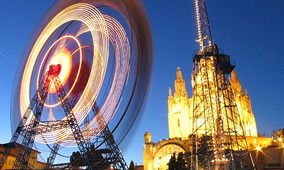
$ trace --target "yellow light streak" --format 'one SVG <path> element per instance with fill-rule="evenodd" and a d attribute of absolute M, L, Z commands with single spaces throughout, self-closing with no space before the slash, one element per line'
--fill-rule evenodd
<path fill-rule="evenodd" d="M 21 82 L 20 97 L 20 110 L 22 117 L 30 101 L 30 84 L 33 72 L 33 67 L 36 63 L 40 52 L 45 43 L 60 26 L 71 21 L 78 21 L 82 23 L 82 27 L 75 36 L 68 35 L 61 38 L 53 43 L 54 45 L 59 41 L 65 38 L 70 38 L 75 41 L 80 51 L 80 63 L 82 59 L 82 48 L 80 42 L 76 37 L 84 33 L 88 32 L 92 35 L 93 52 L 91 69 L 88 81 L 77 103 L 73 108 L 73 112 L 79 124 L 83 124 L 82 123 L 90 111 L 92 106 L 96 100 L 103 83 L 106 72 L 109 56 L 109 42 L 113 45 L 115 60 L 115 70 L 111 87 L 106 99 L 101 108 L 101 114 L 107 123 L 113 118 L 116 109 L 116 105 L 120 102 L 120 97 L 129 75 L 130 51 L 129 43 L 127 35 L 122 25 L 117 20 L 110 16 L 101 14 L 101 12 L 91 4 L 83 3 L 78 3 L 65 8 L 60 12 L 47 24 L 38 37 L 27 59 Z M 76 143 L 73 137 L 72 131 L 68 128 L 64 128 L 59 130 L 38 135 L 35 140 L 41 143 L 46 143 L 50 144 L 56 142 L 61 141 L 69 146 L 76 146 Z M 89 124 L 81 127 L 83 133 L 90 134 L 92 139 L 103 130 L 99 127 L 96 117 L 90 120 Z M 53 56 L 48 64 L 49 65 L 62 62 L 59 58 L 70 54 L 66 52 L 58 51 L 61 56 Z M 62 75 L 69 77 L 68 69 L 67 67 L 67 72 L 62 72 Z M 63 84 L 66 83 L 65 77 L 59 77 Z M 54 107 L 60 104 L 58 103 L 51 105 L 44 104 L 48 107 Z M 67 94 L 69 96 L 76 83 L 75 82 Z M 80 73 L 78 70 L 76 81 Z M 29 118 L 26 124 L 29 124 L 30 120 Z M 44 66 L 42 62 L 40 68 Z M 62 120 L 66 120 L 65 116 Z"/>

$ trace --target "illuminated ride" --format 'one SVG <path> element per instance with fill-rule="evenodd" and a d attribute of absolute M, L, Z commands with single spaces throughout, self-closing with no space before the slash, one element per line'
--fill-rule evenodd
<path fill-rule="evenodd" d="M 198 42 L 200 46 L 199 52 L 193 58 L 194 66 L 192 76 L 193 102 L 193 110 L 192 133 L 191 138 L 192 142 L 191 159 L 191 169 L 255 169 L 255 165 L 249 152 L 241 117 L 239 113 L 232 88 L 230 84 L 229 77 L 235 66 L 230 64 L 230 56 L 225 54 L 220 54 L 217 45 L 212 42 L 211 32 L 206 7 L 205 0 L 195 0 L 196 17 L 198 30 Z"/>
<path fill-rule="evenodd" d="M 57 1 L 41 21 L 32 35 L 21 57 L 14 84 L 11 100 L 11 123 L 13 135 L 10 143 L 18 142 L 25 146 L 20 148 L 12 169 L 24 169 L 31 168 L 28 164 L 32 146 L 45 146 L 51 150 L 46 162 L 52 168 L 56 155 L 65 155 L 58 153 L 59 149 L 78 147 L 80 155 L 84 162 L 82 166 L 86 166 L 90 169 L 97 169 L 106 164 L 118 169 L 126 169 L 127 166 L 118 147 L 122 142 L 137 118 L 147 93 L 152 65 L 152 46 L 149 26 L 140 3 L 132 0 L 117 1 L 111 0 L 99 1 L 95 0 L 83 1 Z M 12 148 L 7 147 L 0 160 L 0 168 L 3 166 Z M 104 152 L 98 152 L 103 146 Z"/>

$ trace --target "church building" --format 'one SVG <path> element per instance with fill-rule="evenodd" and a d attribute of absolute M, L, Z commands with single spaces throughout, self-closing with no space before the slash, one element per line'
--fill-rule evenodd
<path fill-rule="evenodd" d="M 190 136 L 192 133 L 193 97 L 189 97 L 186 88 L 186 84 L 179 66 L 176 73 L 176 79 L 174 83 L 174 94 L 172 89 L 169 87 L 168 106 L 168 119 L 169 139 L 162 140 L 157 143 L 151 142 L 151 134 L 147 131 L 144 136 L 145 143 L 144 148 L 144 170 L 150 170 L 155 169 L 164 170 L 168 169 L 168 164 L 171 157 L 175 152 L 177 154 L 181 152 L 186 154 L 191 152 L 191 140 Z M 229 80 L 234 94 L 235 100 L 241 119 L 244 131 L 248 144 L 249 150 L 254 150 L 259 146 L 263 147 L 267 147 L 272 143 L 273 139 L 265 137 L 258 137 L 257 127 L 254 115 L 252 110 L 251 103 L 250 99 L 248 95 L 247 88 L 243 90 L 240 81 L 237 76 L 235 71 L 233 71 Z"/>

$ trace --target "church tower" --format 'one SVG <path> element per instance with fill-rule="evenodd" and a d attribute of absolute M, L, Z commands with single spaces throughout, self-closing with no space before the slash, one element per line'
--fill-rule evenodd
<path fill-rule="evenodd" d="M 187 90 L 186 92 L 185 82 L 182 76 L 182 72 L 181 71 L 179 66 L 177 69 L 176 75 L 175 86 L 175 91 L 173 96 L 171 88 L 169 88 L 168 105 L 168 120 L 169 134 L 169 138 L 176 138 L 174 137 L 181 138 L 188 138 L 189 134 L 191 134 L 191 126 L 189 125 L 193 124 L 190 121 L 190 105 L 191 101 L 188 97 Z"/>
<path fill-rule="evenodd" d="M 243 93 L 242 87 L 240 81 L 237 76 L 235 71 L 233 69 L 231 76 L 231 81 L 230 79 L 231 85 L 231 86 L 235 95 L 235 99 L 238 109 L 239 113 L 241 113 L 241 117 L 245 133 L 246 136 L 257 136 L 257 130 L 256 123 L 254 115 L 252 111 L 251 101 L 248 95 L 247 89 L 245 88 Z"/>
<path fill-rule="evenodd" d="M 173 89 L 169 88 L 168 104 L 168 118 L 169 138 L 179 138 L 186 139 L 191 134 L 192 128 L 192 98 L 193 97 L 189 98 L 186 90 L 185 83 L 179 66 L 176 73 L 175 88 L 174 94 L 171 90 Z M 235 71 L 233 69 L 231 76 L 230 82 L 235 98 L 238 110 L 240 114 L 244 129 L 245 133 L 245 136 L 257 136 L 257 130 L 256 123 L 254 115 L 252 111 L 251 102 L 246 89 L 243 90 L 240 81 L 237 76 Z M 203 120 L 198 120 L 201 122 Z"/>
<path fill-rule="evenodd" d="M 174 90 L 171 88 L 169 88 L 168 104 L 168 117 L 169 139 L 160 140 L 159 142 L 153 142 L 151 138 L 151 134 L 147 131 L 144 136 L 144 149 L 143 153 L 144 165 L 144 170 L 151 170 L 156 169 L 165 170 L 169 169 L 168 164 L 171 157 L 174 153 L 176 154 L 181 152 L 185 154 L 192 152 L 192 141 L 189 137 L 192 133 L 193 98 L 192 95 L 189 99 L 185 84 L 180 67 L 178 67 L 176 73 L 176 79 L 174 83 Z M 269 146 L 272 142 L 273 138 L 257 137 L 257 132 L 256 123 L 254 115 L 252 111 L 251 102 L 246 89 L 243 89 L 235 71 L 232 71 L 231 78 L 229 79 L 232 90 L 234 94 L 236 105 L 242 122 L 246 137 L 248 146 L 251 151 L 256 150 L 257 146 L 265 147 Z M 190 162 L 190 158 L 189 154 L 186 161 L 189 163 Z M 197 122 L 202 122 L 204 121 L 201 117 Z M 202 135 L 203 133 L 199 134 Z"/>

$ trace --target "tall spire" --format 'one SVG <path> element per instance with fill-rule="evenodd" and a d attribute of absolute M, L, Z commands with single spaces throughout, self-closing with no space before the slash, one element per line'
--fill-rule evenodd
<path fill-rule="evenodd" d="M 176 78 L 176 80 L 183 80 L 182 74 L 180 68 L 181 67 L 177 67 Z"/>
<path fill-rule="evenodd" d="M 242 95 L 243 93 L 241 84 L 239 79 L 238 78 L 237 74 L 236 73 L 234 69 L 231 73 L 231 86 L 235 92 L 237 94 L 238 94 Z"/>
<path fill-rule="evenodd" d="M 168 109 L 169 137 L 172 138 L 178 137 L 179 138 L 188 138 L 188 136 L 191 132 L 190 119 L 189 121 L 190 114 L 189 116 L 190 109 L 190 105 L 187 93 L 185 86 L 185 81 L 183 78 L 182 73 L 180 69 L 180 67 L 177 67 L 176 75 L 176 79 L 174 83 L 175 85 L 174 94 L 172 94 L 172 89 L 170 88 L 169 87 L 168 105 Z"/>
<path fill-rule="evenodd" d="M 174 95 L 178 97 L 179 96 L 185 96 L 187 97 L 186 87 L 185 86 L 185 82 L 183 78 L 182 73 L 180 69 L 180 67 L 177 67 L 176 77 L 175 84 L 175 93 Z"/>
<path fill-rule="evenodd" d="M 248 93 L 246 88 L 244 89 L 245 93 L 245 96 L 248 96 Z"/>
<path fill-rule="evenodd" d="M 232 78 L 232 81 L 237 81 L 238 79 L 238 78 L 236 74 L 235 70 L 233 70 L 231 74 Z"/>

